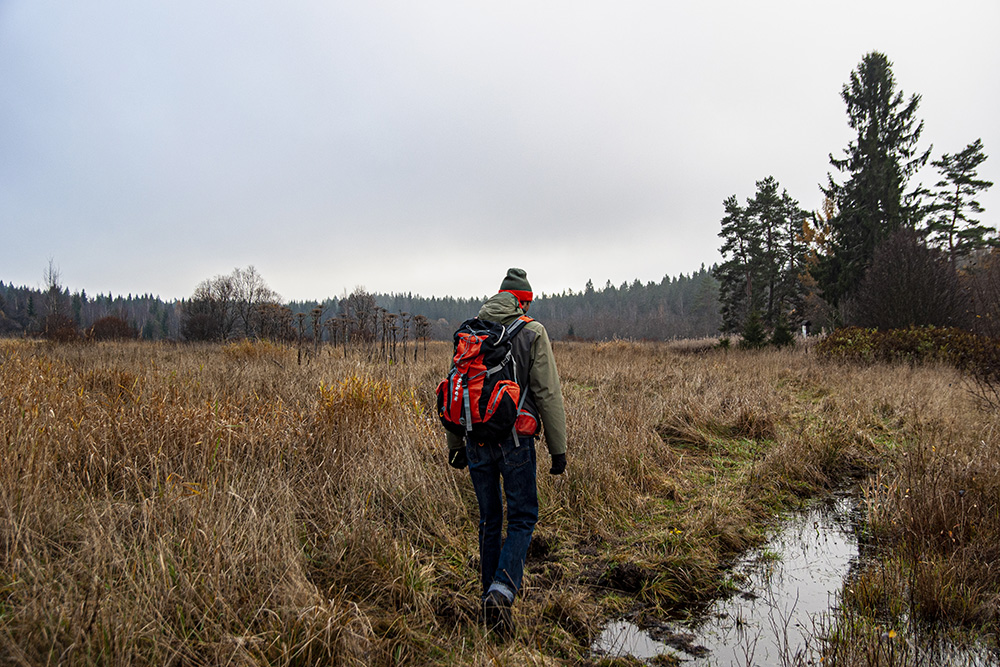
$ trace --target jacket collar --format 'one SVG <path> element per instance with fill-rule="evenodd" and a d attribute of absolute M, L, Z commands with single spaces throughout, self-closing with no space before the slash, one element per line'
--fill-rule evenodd
<path fill-rule="evenodd" d="M 479 312 L 478 318 L 496 322 L 505 323 L 524 314 L 523 310 L 519 306 L 517 298 L 512 294 L 508 292 L 501 292 L 489 298 L 483 305 Z"/>

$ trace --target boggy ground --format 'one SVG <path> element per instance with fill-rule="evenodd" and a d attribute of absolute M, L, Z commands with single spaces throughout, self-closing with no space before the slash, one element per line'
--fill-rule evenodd
<path fill-rule="evenodd" d="M 369 360 L 366 352 L 327 348 L 297 364 L 297 350 L 262 342 L 211 346 L 125 343 L 53 346 L 25 341 L 0 341 L 0 664 L 231 665 L 357 664 L 552 665 L 588 663 L 590 642 L 606 617 L 640 609 L 653 615 L 710 598 L 726 588 L 726 564 L 763 538 L 779 510 L 855 476 L 866 480 L 867 546 L 877 557 L 845 596 L 847 614 L 830 638 L 832 664 L 899 664 L 882 649 L 916 619 L 996 628 L 1000 590 L 1000 462 L 997 416 L 979 409 L 959 375 L 948 367 L 846 366 L 824 363 L 807 349 L 751 353 L 677 344 L 556 343 L 570 433 L 569 467 L 562 477 L 550 477 L 544 445 L 539 446 L 541 516 L 515 613 L 519 633 L 510 643 L 495 643 L 477 624 L 476 502 L 466 473 L 446 467 L 443 432 L 434 415 L 433 391 L 447 364 L 449 345 L 432 343 L 416 363 Z"/>

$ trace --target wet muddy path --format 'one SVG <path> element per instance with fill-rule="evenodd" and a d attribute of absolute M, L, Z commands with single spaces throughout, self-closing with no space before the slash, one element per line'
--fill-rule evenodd
<path fill-rule="evenodd" d="M 811 505 L 807 510 L 789 516 L 777 534 L 764 545 L 747 553 L 735 566 L 732 575 L 735 595 L 717 601 L 695 618 L 666 622 L 656 627 L 640 629 L 625 619 L 609 623 L 595 645 L 595 650 L 608 656 L 630 655 L 640 659 L 648 659 L 663 653 L 673 654 L 689 665 L 698 667 L 740 665 L 781 665 L 797 654 L 801 656 L 810 652 L 818 623 L 828 614 L 858 552 L 858 544 L 851 525 L 851 515 L 856 509 L 851 495 L 842 493 Z"/>
<path fill-rule="evenodd" d="M 788 515 L 775 535 L 762 546 L 745 554 L 732 568 L 733 595 L 715 601 L 705 610 L 688 618 L 670 620 L 641 628 L 624 618 L 607 623 L 593 647 L 596 656 L 630 656 L 646 662 L 660 655 L 672 655 L 687 667 L 723 667 L 805 665 L 820 665 L 823 657 L 819 638 L 830 631 L 842 587 L 861 563 L 856 531 L 863 523 L 855 495 L 843 491 Z M 915 664 L 981 667 L 1000 665 L 998 649 L 981 646 L 959 647 L 936 635 L 916 631 L 907 639 L 906 654 Z"/>

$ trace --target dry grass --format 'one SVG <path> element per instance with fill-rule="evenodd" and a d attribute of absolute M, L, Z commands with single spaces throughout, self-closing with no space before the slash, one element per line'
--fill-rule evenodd
<path fill-rule="evenodd" d="M 604 615 L 638 603 L 661 610 L 706 598 L 725 585 L 724 566 L 737 553 L 760 539 L 779 509 L 855 475 L 882 471 L 868 490 L 875 534 L 886 543 L 934 554 L 931 565 L 902 582 L 954 583 L 962 595 L 923 601 L 924 608 L 975 620 L 995 618 L 998 572 L 987 562 L 968 572 L 958 565 L 998 545 L 996 418 L 976 411 L 953 372 L 943 368 L 829 366 L 801 350 L 754 353 L 675 349 L 668 345 L 617 342 L 557 344 L 570 434 L 569 470 L 561 478 L 540 474 L 541 515 L 516 616 L 521 628 L 515 642 L 494 644 L 479 630 L 475 542 L 476 503 L 467 474 L 446 467 L 443 432 L 433 415 L 432 393 L 448 362 L 447 344 L 429 345 L 427 362 L 389 366 L 365 362 L 364 355 L 321 354 L 300 367 L 295 350 L 262 342 L 206 347 L 123 343 L 53 346 L 0 340 L 0 662 L 8 664 L 400 664 L 547 665 L 580 663 Z M 916 513 L 949 537 L 927 538 Z M 539 469 L 548 469 L 543 445 Z"/>

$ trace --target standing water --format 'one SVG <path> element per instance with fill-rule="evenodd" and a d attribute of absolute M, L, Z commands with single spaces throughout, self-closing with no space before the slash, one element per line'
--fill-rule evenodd
<path fill-rule="evenodd" d="M 794 656 L 808 654 L 811 639 L 823 618 L 828 614 L 858 553 L 858 545 L 847 516 L 854 505 L 849 497 L 833 497 L 791 517 L 779 533 L 761 548 L 753 551 L 736 566 L 737 584 L 742 592 L 733 598 L 716 602 L 710 609 L 704 621 L 692 627 L 700 644 L 709 650 L 708 654 L 689 664 L 710 666 L 751 665 L 780 665 Z"/>
<path fill-rule="evenodd" d="M 608 624 L 593 647 L 596 655 L 631 656 L 646 661 L 660 654 L 673 654 L 687 667 L 765 667 L 822 663 L 821 648 L 816 637 L 829 620 L 851 566 L 858 559 L 858 545 L 851 527 L 851 514 L 857 503 L 849 496 L 834 496 L 788 518 L 779 532 L 764 545 L 750 552 L 734 566 L 733 578 L 737 594 L 713 603 L 705 613 L 692 620 L 664 624 L 643 630 L 624 619 Z M 962 646 L 951 644 L 946 638 L 919 632 L 908 646 L 915 664 L 963 667 L 986 667 L 1000 664 L 998 649 L 980 645 Z"/>
<path fill-rule="evenodd" d="M 778 534 L 761 547 L 750 552 L 734 567 L 733 580 L 739 592 L 732 597 L 715 602 L 705 614 L 692 621 L 670 623 L 645 631 L 624 620 L 608 624 L 595 645 L 595 652 L 610 656 L 630 655 L 640 659 L 648 659 L 662 653 L 672 652 L 692 667 L 719 667 L 787 664 L 793 656 L 810 653 L 814 631 L 830 609 L 859 550 L 848 519 L 855 501 L 845 496 L 831 498 L 789 518 Z"/>

